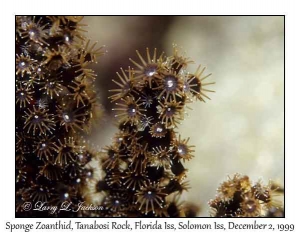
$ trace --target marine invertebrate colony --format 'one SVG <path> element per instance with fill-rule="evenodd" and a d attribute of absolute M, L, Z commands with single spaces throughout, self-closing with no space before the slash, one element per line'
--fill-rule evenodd
<path fill-rule="evenodd" d="M 24 202 L 48 202 L 54 205 L 58 205 L 65 201 L 72 201 L 73 205 L 83 200 L 80 186 L 85 182 L 85 166 L 94 157 L 81 139 L 81 135 L 88 131 L 93 120 L 101 113 L 101 109 L 97 102 L 93 83 L 96 76 L 92 70 L 88 68 L 89 64 L 96 61 L 96 57 L 100 56 L 103 52 L 89 45 L 90 41 L 82 34 L 84 25 L 80 24 L 82 17 L 44 16 L 16 16 L 16 23 L 16 199 L 16 206 L 17 216 L 63 216 L 67 212 L 58 212 L 54 213 L 44 212 L 24 211 L 21 207 Z"/>
<path fill-rule="evenodd" d="M 117 107 L 113 108 L 116 117 L 119 121 L 119 131 L 112 145 L 106 148 L 107 157 L 102 160 L 102 167 L 106 175 L 100 182 L 106 183 L 97 192 L 104 192 L 102 204 L 106 211 L 99 211 L 94 215 L 99 216 L 185 216 L 185 212 L 178 202 L 178 196 L 189 188 L 188 184 L 185 180 L 187 171 L 182 164 L 193 157 L 193 146 L 189 145 L 189 139 L 182 139 L 175 131 L 178 125 L 184 116 L 186 104 L 194 100 L 203 100 L 203 93 L 210 90 L 204 89 L 203 86 L 214 83 L 203 83 L 204 79 L 209 76 L 202 75 L 203 68 L 199 74 L 199 67 L 195 74 L 187 72 L 189 60 L 179 54 L 177 47 L 174 47 L 174 54 L 166 57 L 163 53 L 157 58 L 156 48 L 151 57 L 149 49 L 146 50 L 146 61 L 137 50 L 139 62 L 130 59 L 135 68 L 128 67 L 127 71 L 121 70 L 121 74 L 117 73 L 119 80 L 113 80 L 118 87 L 111 91 L 115 93 L 110 98 Z"/>
<path fill-rule="evenodd" d="M 279 212 L 283 212 L 282 207 L 282 203 L 275 197 L 281 195 L 283 191 L 279 189 L 279 186 L 275 187 L 271 182 L 267 185 L 263 185 L 261 181 L 257 182 L 253 185 L 250 180 L 248 176 L 242 176 L 239 174 L 235 174 L 231 179 L 229 176 L 228 181 L 223 182 L 218 189 L 218 194 L 215 199 L 210 201 L 210 206 L 212 210 L 212 216 L 217 217 L 255 217 L 268 216 L 275 212 L 276 209 Z"/>
<path fill-rule="evenodd" d="M 176 45 L 173 49 L 173 53 L 169 55 L 146 49 L 146 56 L 142 56 L 140 52 L 136 51 L 139 60 L 129 58 L 132 65 L 117 72 L 117 78 L 112 80 L 117 87 L 109 91 L 113 94 L 109 97 L 114 106 L 113 111 L 118 123 L 119 132 L 115 136 L 112 144 L 105 147 L 103 153 L 91 149 L 81 136 L 90 131 L 94 119 L 101 115 L 101 108 L 98 104 L 94 86 L 96 75 L 89 65 L 96 62 L 98 57 L 103 54 L 102 47 L 96 49 L 84 35 L 84 25 L 80 23 L 82 16 L 16 16 L 16 216 L 35 217 L 71 217 L 75 216 L 102 217 L 196 217 L 197 208 L 191 205 L 184 207 L 179 200 L 181 194 L 190 188 L 186 180 L 187 172 L 184 164 L 194 158 L 194 146 L 189 144 L 189 138 L 183 138 L 177 131 L 178 126 L 184 118 L 186 109 L 192 101 L 209 99 L 208 92 L 214 92 L 207 87 L 215 83 L 207 81 L 211 74 L 206 72 L 204 67 L 198 66 L 195 72 L 188 72 L 188 65 L 193 62 L 180 52 Z M 273 198 L 275 191 L 271 186 L 264 186 L 259 182 L 252 186 L 247 176 L 236 175 L 218 188 L 219 196 L 209 204 L 214 211 L 212 216 L 221 217 L 262 216 L 263 210 L 267 210 L 269 216 L 279 215 L 281 209 Z M 44 202 L 54 206 L 60 206 L 69 203 L 68 209 L 76 210 L 79 203 L 104 207 L 91 210 L 42 212 L 24 211 L 25 202 L 35 203 Z"/>

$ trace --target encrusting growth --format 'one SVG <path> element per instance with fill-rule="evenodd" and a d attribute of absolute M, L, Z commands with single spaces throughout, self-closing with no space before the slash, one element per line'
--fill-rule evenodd
<path fill-rule="evenodd" d="M 232 179 L 229 176 L 228 181 L 223 182 L 217 190 L 218 194 L 214 200 L 211 200 L 209 204 L 211 208 L 213 217 L 259 217 L 268 216 L 276 212 L 273 210 L 282 211 L 283 206 L 280 201 L 276 197 L 281 195 L 283 191 L 279 189 L 279 185 L 275 188 L 271 181 L 268 185 L 263 185 L 261 181 L 259 181 L 254 184 L 252 184 L 248 176 L 243 176 L 239 174 L 235 174 Z"/>
<path fill-rule="evenodd" d="M 65 201 L 71 201 L 71 209 L 77 209 L 77 203 L 83 201 L 83 192 L 81 187 L 87 182 L 87 175 L 86 170 L 90 167 L 89 162 L 96 159 L 98 154 L 89 150 L 81 137 L 84 132 L 88 132 L 91 124 L 95 119 L 102 114 L 101 106 L 97 104 L 94 83 L 96 75 L 93 70 L 87 68 L 91 63 L 95 63 L 98 57 L 104 53 L 101 49 L 95 49 L 96 44 L 90 46 L 90 42 L 84 35 L 84 25 L 79 23 L 83 17 L 77 16 L 16 16 L 16 23 L 16 200 L 16 216 L 34 217 L 77 216 L 76 212 L 58 211 L 54 213 L 47 211 L 24 211 L 22 205 L 26 202 L 36 203 L 41 202 L 46 202 L 50 205 L 59 205 Z"/>
<path fill-rule="evenodd" d="M 151 56 L 148 47 L 146 51 L 146 59 L 137 51 L 139 62 L 130 59 L 135 68 L 128 67 L 127 71 L 121 68 L 121 74 L 116 73 L 120 81 L 112 80 L 118 87 L 112 90 L 113 94 L 110 99 L 116 106 L 113 110 L 119 122 L 119 131 L 112 145 L 106 148 L 107 157 L 103 159 L 102 165 L 105 175 L 101 181 L 105 183 L 102 190 L 97 190 L 104 193 L 102 204 L 106 211 L 97 211 L 94 215 L 109 217 L 115 216 L 140 217 L 149 217 L 153 216 L 162 217 L 185 216 L 185 212 L 178 202 L 178 198 L 182 192 L 188 190 L 189 186 L 185 180 L 187 171 L 182 164 L 193 157 L 193 146 L 189 145 L 189 139 L 183 139 L 174 131 L 183 118 L 186 104 L 198 99 L 202 100 L 199 96 L 202 92 L 202 73 L 191 74 L 186 70 L 190 60 L 180 55 L 178 48 L 174 45 L 174 54 L 168 57 L 162 53 L 157 59 L 157 49 Z M 192 91 L 187 92 L 187 84 Z M 184 81 L 193 79 L 188 83 Z M 194 80 L 198 81 L 192 84 Z"/>

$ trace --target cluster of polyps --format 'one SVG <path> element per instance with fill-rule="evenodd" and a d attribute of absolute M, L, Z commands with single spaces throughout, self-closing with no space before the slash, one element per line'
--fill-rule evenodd
<path fill-rule="evenodd" d="M 261 181 L 252 184 L 248 176 L 243 176 L 239 174 L 235 174 L 232 178 L 229 177 L 227 181 L 223 182 L 218 189 L 218 194 L 215 199 L 210 201 L 210 206 L 212 210 L 212 216 L 217 217 L 252 217 L 271 216 L 275 212 L 274 209 L 278 210 L 280 212 L 282 209 L 282 203 L 278 200 L 275 197 L 281 194 L 282 192 L 279 187 L 275 187 L 271 182 L 267 185 L 263 185 Z"/>
<path fill-rule="evenodd" d="M 114 94 L 110 98 L 116 106 L 113 110 L 119 122 L 119 131 L 112 145 L 106 148 L 106 156 L 103 160 L 102 166 L 106 174 L 101 183 L 105 183 L 99 191 L 104 193 L 104 199 L 102 204 L 106 207 L 106 211 L 102 211 L 101 216 L 185 216 L 184 211 L 178 201 L 178 196 L 189 188 L 188 184 L 185 180 L 187 171 L 182 164 L 193 157 L 193 146 L 188 144 L 189 139 L 183 139 L 174 132 L 184 115 L 186 104 L 194 100 L 203 100 L 209 97 L 204 93 L 211 91 L 204 87 L 213 83 L 202 82 L 211 75 L 204 75 L 205 68 L 198 67 L 195 73 L 188 73 L 187 68 L 191 61 L 187 58 L 180 55 L 176 47 L 174 47 L 174 52 L 172 56 L 158 55 L 155 48 L 152 57 L 148 48 L 146 52 L 146 60 L 137 52 L 140 62 L 130 59 L 136 68 L 121 69 L 121 73 L 117 73 L 118 80 L 112 80 L 118 87 L 110 91 Z"/>
<path fill-rule="evenodd" d="M 17 176 L 16 183 L 16 208 L 17 216 L 45 217 L 54 215 L 48 212 L 29 211 L 23 212 L 22 205 L 26 202 L 48 202 L 55 206 L 63 202 L 70 201 L 75 205 L 83 200 L 80 188 L 83 184 L 89 171 L 85 169 L 85 165 L 89 160 L 91 156 L 86 149 L 84 144 L 78 140 L 82 133 L 88 131 L 92 120 L 100 113 L 94 89 L 95 72 L 87 67 L 91 63 L 95 63 L 98 56 L 102 54 L 101 50 L 95 48 L 95 44 L 91 45 L 82 32 L 85 31 L 80 23 L 82 16 L 16 16 L 16 172 Z M 64 212 L 56 212 L 55 215 L 62 216 Z"/>

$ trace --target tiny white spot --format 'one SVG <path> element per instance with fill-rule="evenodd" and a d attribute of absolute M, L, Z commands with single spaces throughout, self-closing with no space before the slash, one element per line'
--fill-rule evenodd
<path fill-rule="evenodd" d="M 164 130 L 160 127 L 159 127 L 155 130 L 158 132 L 162 132 Z"/>
<path fill-rule="evenodd" d="M 170 88 L 174 86 L 174 82 L 172 80 L 168 80 L 167 82 L 167 86 Z"/>
<path fill-rule="evenodd" d="M 148 72 L 147 75 L 149 76 L 153 76 L 155 73 L 153 70 L 152 72 Z"/>
<path fill-rule="evenodd" d="M 67 122 L 71 121 L 70 120 L 70 118 L 68 114 L 63 114 L 63 119 Z"/>

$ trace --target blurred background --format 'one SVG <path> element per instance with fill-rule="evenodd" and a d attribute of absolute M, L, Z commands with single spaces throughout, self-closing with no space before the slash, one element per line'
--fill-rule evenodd
<path fill-rule="evenodd" d="M 144 57 L 147 46 L 152 52 L 155 47 L 160 51 L 165 51 L 167 55 L 172 55 L 172 44 L 176 43 L 196 63 L 191 65 L 189 71 L 194 72 L 199 64 L 206 66 L 206 73 L 212 73 L 211 81 L 216 81 L 215 85 L 209 87 L 217 93 L 208 93 L 212 100 L 205 103 L 198 101 L 191 104 L 184 121 L 177 131 L 185 138 L 190 137 L 190 144 L 195 146 L 194 158 L 184 165 L 189 169 L 188 178 L 191 188 L 189 192 L 183 194 L 182 199 L 191 202 L 197 203 L 201 209 L 200 216 L 209 216 L 209 210 L 207 202 L 215 197 L 217 188 L 222 181 L 226 180 L 228 175 L 238 173 L 249 176 L 254 183 L 261 178 L 266 185 L 270 179 L 281 185 L 284 185 L 284 18 L 279 16 L 254 16 L 250 17 L 240 16 L 105 16 L 98 17 L 88 16 L 81 22 L 89 25 L 87 35 L 93 41 L 98 41 L 99 45 L 106 45 L 107 54 L 99 58 L 98 64 L 93 67 L 97 73 L 97 86 L 101 103 L 105 110 L 105 116 L 93 131 L 89 141 L 100 147 L 111 144 L 111 139 L 117 131 L 116 122 L 111 111 L 112 106 L 108 99 L 109 94 L 108 90 L 115 87 L 111 79 L 116 78 L 116 72 L 131 65 L 128 58 L 138 60 L 135 52 L 137 48 Z"/>

